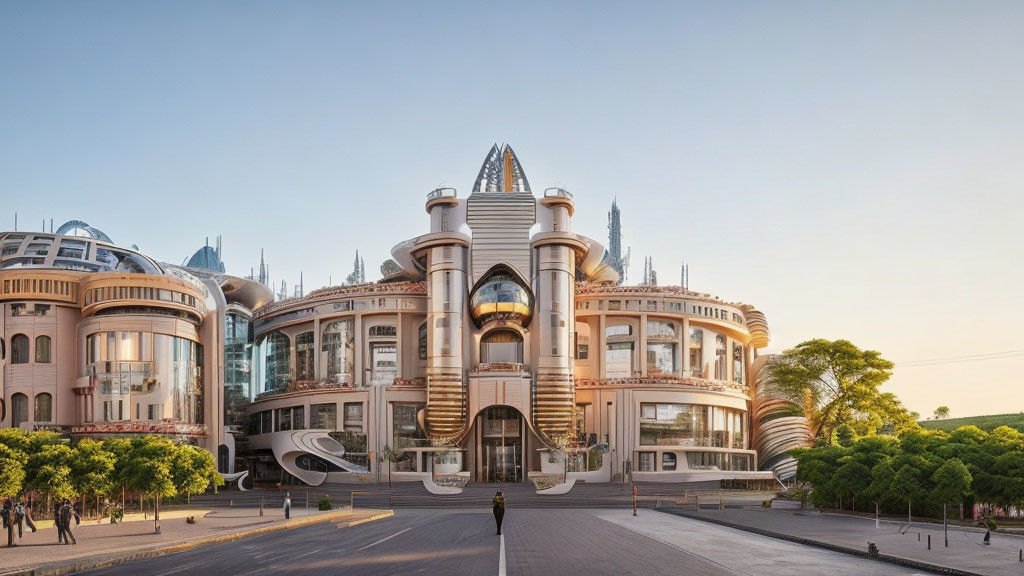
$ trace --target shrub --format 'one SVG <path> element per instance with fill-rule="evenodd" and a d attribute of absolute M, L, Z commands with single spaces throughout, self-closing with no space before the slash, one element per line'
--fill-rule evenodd
<path fill-rule="evenodd" d="M 330 498 L 328 494 L 324 494 L 318 502 L 318 510 L 323 511 L 330 511 L 332 508 L 332 504 Z"/>

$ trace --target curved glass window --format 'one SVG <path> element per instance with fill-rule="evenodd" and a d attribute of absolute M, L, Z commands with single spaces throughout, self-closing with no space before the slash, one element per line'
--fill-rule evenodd
<path fill-rule="evenodd" d="M 280 332 L 272 332 L 266 336 L 261 345 L 265 378 L 264 379 L 264 392 L 283 390 L 289 385 L 291 377 L 290 351 L 290 340 L 287 335 Z"/>
<path fill-rule="evenodd" d="M 51 340 L 49 336 L 37 336 L 35 344 L 35 363 L 51 363 Z"/>
<path fill-rule="evenodd" d="M 725 407 L 689 404 L 667 403 L 642 403 L 641 408 L 640 433 L 640 446 L 662 446 L 711 447 L 741 449 L 746 448 L 746 415 L 744 411 Z"/>
<path fill-rule="evenodd" d="M 484 335 L 481 341 L 480 358 L 482 363 L 523 363 L 523 338 L 519 333 L 513 330 L 492 330 Z"/>
<path fill-rule="evenodd" d="M 21 424 L 29 421 L 28 402 L 28 398 L 25 394 L 17 393 L 12 395 L 11 399 L 12 405 L 12 427 L 18 428 Z"/>
<path fill-rule="evenodd" d="M 662 454 L 662 471 L 675 471 L 677 466 L 677 458 L 675 453 L 667 452 Z"/>
<path fill-rule="evenodd" d="M 497 273 L 490 276 L 474 291 L 470 303 L 470 309 L 472 317 L 479 325 L 496 316 L 517 320 L 524 324 L 528 324 L 531 317 L 531 297 L 529 291 L 519 283 L 511 273 Z"/>
<path fill-rule="evenodd" d="M 351 385 L 354 379 L 355 340 L 353 320 L 347 319 L 328 323 L 321 334 L 321 355 L 320 364 L 324 373 L 324 379 L 333 383 Z"/>
<path fill-rule="evenodd" d="M 102 332 L 87 336 L 87 362 L 85 368 L 94 397 L 93 420 L 107 422 L 135 420 L 163 420 L 175 422 L 200 424 L 204 421 L 202 396 L 203 390 L 203 346 L 189 340 L 168 335 L 145 332 Z"/>
<path fill-rule="evenodd" d="M 48 393 L 41 393 L 36 395 L 34 409 L 34 421 L 38 423 L 43 422 L 52 422 L 52 396 Z"/>
<path fill-rule="evenodd" d="M 30 358 L 29 351 L 29 340 L 27 336 L 23 334 L 16 334 L 11 340 L 11 344 L 12 348 L 11 353 L 11 364 L 19 364 L 28 363 Z"/>
<path fill-rule="evenodd" d="M 240 432 L 245 424 L 245 409 L 251 400 L 251 360 L 253 341 L 252 324 L 249 316 L 229 311 L 225 316 L 225 338 L 224 342 L 225 364 L 224 397 L 225 425 Z"/>

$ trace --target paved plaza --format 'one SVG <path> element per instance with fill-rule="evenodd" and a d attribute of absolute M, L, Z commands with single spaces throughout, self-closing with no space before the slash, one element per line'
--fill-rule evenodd
<path fill-rule="evenodd" d="M 438 510 L 400 509 L 392 517 L 345 529 L 324 523 L 201 548 L 95 571 L 89 574 L 145 574 L 157 576 L 191 573 L 201 568 L 204 573 L 234 573 L 244 569 L 246 574 L 293 574 L 434 575 L 554 574 L 588 576 L 633 574 L 658 575 L 731 576 L 756 573 L 817 576 L 824 573 L 851 575 L 914 574 L 918 572 L 846 555 L 825 551 L 645 509 L 634 518 L 629 510 L 547 509 L 509 509 L 502 537 L 496 536 L 492 517 L 486 509 Z"/>
<path fill-rule="evenodd" d="M 949 526 L 949 547 L 944 547 L 943 528 L 941 524 L 915 522 L 908 526 L 905 520 L 881 520 L 877 529 L 873 518 L 793 510 L 750 508 L 728 508 L 724 510 L 702 508 L 698 516 L 691 507 L 673 512 L 708 520 L 713 520 L 825 543 L 865 552 L 868 542 L 875 543 L 881 554 L 952 568 L 973 573 L 996 576 L 1024 575 L 1024 563 L 1018 561 L 1024 545 L 1024 536 L 993 532 L 990 545 L 983 545 L 984 530 Z M 931 550 L 927 547 L 931 536 Z"/>

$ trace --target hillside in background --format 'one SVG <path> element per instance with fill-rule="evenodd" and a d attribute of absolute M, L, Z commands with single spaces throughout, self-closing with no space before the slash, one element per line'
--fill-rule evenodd
<path fill-rule="evenodd" d="M 1018 430 L 1024 432 L 1024 412 L 1012 414 L 991 415 L 957 418 L 950 418 L 938 420 L 926 420 L 918 422 L 924 429 L 937 429 L 951 431 L 962 426 L 973 425 L 985 431 L 990 431 L 1000 426 L 1009 426 Z"/>

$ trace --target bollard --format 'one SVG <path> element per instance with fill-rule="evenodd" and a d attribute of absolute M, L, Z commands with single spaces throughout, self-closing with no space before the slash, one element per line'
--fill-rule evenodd
<path fill-rule="evenodd" d="M 229 500 L 229 508 L 232 508 L 233 506 L 233 500 Z"/>
<path fill-rule="evenodd" d="M 699 513 L 700 506 L 699 501 L 699 494 L 696 494 L 695 497 L 695 504 L 696 502 L 695 512 Z"/>
<path fill-rule="evenodd" d="M 1024 549 L 1020 549 L 1019 552 L 1019 562 L 1024 562 Z"/>
<path fill-rule="evenodd" d="M 724 510 L 723 498 L 721 492 L 720 494 L 720 498 L 719 507 L 719 511 Z"/>
<path fill-rule="evenodd" d="M 261 517 L 264 516 L 264 498 L 265 497 L 261 496 L 259 514 Z"/>
<path fill-rule="evenodd" d="M 921 533 L 919 532 L 917 533 L 918 537 L 918 541 L 921 541 Z"/>
<path fill-rule="evenodd" d="M 931 535 L 929 534 L 927 538 L 927 549 L 930 550 L 931 550 Z"/>

